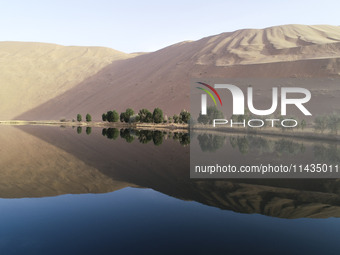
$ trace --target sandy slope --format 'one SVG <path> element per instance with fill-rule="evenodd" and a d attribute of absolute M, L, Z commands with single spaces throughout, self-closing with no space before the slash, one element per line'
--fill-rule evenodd
<path fill-rule="evenodd" d="M 146 107 L 152 109 L 159 106 L 164 109 L 166 114 L 172 115 L 184 108 L 189 109 L 189 86 L 191 77 L 307 77 L 338 76 L 340 72 L 340 27 L 332 26 L 317 26 L 287 25 L 260 30 L 250 29 L 221 34 L 192 42 L 184 42 L 173 45 L 158 51 L 133 58 L 112 63 L 93 76 L 85 80 L 65 93 L 57 97 L 24 115 L 18 115 L 16 119 L 57 119 L 62 117 L 73 118 L 78 112 L 84 114 L 88 112 L 92 113 L 94 119 L 100 119 L 101 113 L 111 109 L 123 110 L 131 106 L 136 109 Z"/>
<path fill-rule="evenodd" d="M 282 26 L 271 27 L 264 29 L 246 29 L 205 38 L 200 41 L 204 46 L 194 57 L 196 63 L 205 65 L 210 64 L 218 66 L 222 66 L 240 64 L 247 64 L 289 61 L 305 59 L 329 58 L 338 57 L 340 49 L 340 27 L 324 25 L 309 26 L 301 25 L 286 25 Z"/>
<path fill-rule="evenodd" d="M 100 47 L 68 47 L 52 44 L 39 43 L 17 42 L 0 42 L 0 119 L 9 119 L 15 116 L 41 104 L 59 95 L 77 85 L 85 79 L 94 74 L 114 60 L 127 58 L 133 56 L 112 49 Z"/>

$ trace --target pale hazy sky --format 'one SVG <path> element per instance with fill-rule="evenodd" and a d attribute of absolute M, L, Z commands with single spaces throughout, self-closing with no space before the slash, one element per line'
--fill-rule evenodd
<path fill-rule="evenodd" d="M 0 41 L 24 41 L 47 42 L 65 45 L 94 46 L 104 46 L 126 52 L 153 51 L 178 42 L 188 40 L 195 40 L 212 35 L 244 28 L 262 28 L 270 26 L 286 24 L 321 24 L 340 25 L 340 0 L 330 0 L 317 1 L 309 0 L 256 0 L 224 0 L 195 1 L 177 0 L 168 1 L 128 0 L 123 1 L 105 0 L 0 0 Z"/>

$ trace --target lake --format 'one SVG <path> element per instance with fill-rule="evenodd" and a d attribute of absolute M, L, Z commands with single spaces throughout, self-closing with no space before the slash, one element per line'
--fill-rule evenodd
<path fill-rule="evenodd" d="M 339 162 L 340 154 L 336 143 L 321 141 L 313 141 L 240 134 L 218 134 L 202 132 L 185 133 L 164 131 L 65 127 L 47 126 L 0 126 L 1 155 L 0 162 L 0 248 L 1 254 L 214 254 L 339 254 L 340 218 L 340 183 L 338 179 L 190 179 L 190 143 L 203 154 L 210 155 L 226 146 L 233 158 L 247 154 L 250 160 L 258 160 L 262 157 L 269 158 L 303 158 L 318 157 L 328 162 Z"/>

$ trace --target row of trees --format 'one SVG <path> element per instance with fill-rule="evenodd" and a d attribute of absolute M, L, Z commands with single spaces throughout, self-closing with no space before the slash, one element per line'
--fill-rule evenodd
<path fill-rule="evenodd" d="M 275 119 L 279 120 L 274 122 L 274 126 L 282 128 L 282 131 L 286 129 L 280 124 L 282 120 L 286 119 L 282 116 L 268 115 L 270 116 L 259 116 L 251 114 L 251 112 L 247 109 L 245 109 L 245 114 L 243 115 L 233 115 L 232 114 L 231 119 L 234 123 L 238 122 L 239 123 L 244 121 L 244 119 L 247 123 L 250 119 L 259 119 L 263 120 L 264 124 L 263 128 L 264 127 L 273 125 L 271 124 L 273 123 L 264 120 L 269 119 Z M 214 106 L 208 106 L 207 109 L 207 114 L 203 115 L 200 113 L 197 119 L 197 122 L 203 124 L 212 124 L 214 119 L 225 119 L 225 117 L 223 113 Z M 307 122 L 304 120 L 298 121 L 299 120 L 293 117 L 287 117 L 287 119 L 291 119 L 292 119 L 296 120 L 298 124 L 295 128 L 301 128 L 302 130 L 307 126 Z M 289 129 L 292 130 L 292 128 Z"/>
<path fill-rule="evenodd" d="M 119 114 L 116 110 L 109 111 L 102 114 L 102 121 L 115 122 L 121 121 L 119 122 L 133 123 L 137 122 L 146 123 L 190 123 L 191 114 L 187 110 L 182 110 L 179 115 L 175 114 L 171 117 L 164 116 L 162 109 L 156 107 L 152 113 L 146 108 L 141 109 L 136 115 L 132 108 L 127 108 L 126 111 Z M 88 113 L 87 113 L 85 118 L 87 122 L 92 122 L 92 116 Z M 82 115 L 77 113 L 77 121 L 80 122 L 82 121 Z"/>
<path fill-rule="evenodd" d="M 142 123 L 158 123 L 156 124 L 163 123 L 189 123 L 191 115 L 188 111 L 184 110 L 183 109 L 179 115 L 176 114 L 168 118 L 162 114 L 164 112 L 158 107 L 153 110 L 152 114 L 148 109 L 142 108 L 136 115 L 133 109 L 129 108 L 124 112 L 119 115 L 117 111 L 113 110 L 102 114 L 102 120 L 110 122 L 117 122 L 119 121 L 129 123 L 141 122 Z"/>
<path fill-rule="evenodd" d="M 208 106 L 207 109 L 207 113 L 206 115 L 202 115 L 200 111 L 198 118 L 197 119 L 198 123 L 207 124 L 212 124 L 213 120 L 216 119 L 224 119 L 224 117 L 223 113 L 216 108 L 216 106 Z"/>
<path fill-rule="evenodd" d="M 86 120 L 87 122 L 91 122 L 92 121 L 92 117 L 88 112 L 86 115 Z M 82 115 L 81 114 L 77 114 L 77 121 L 80 122 L 82 121 Z"/>
<path fill-rule="evenodd" d="M 315 120 L 314 121 L 314 128 L 316 131 L 320 131 L 322 134 L 325 130 L 329 130 L 330 133 L 335 134 L 337 135 L 340 128 L 340 114 L 336 113 L 333 113 L 329 115 L 324 115 L 316 116 Z"/>

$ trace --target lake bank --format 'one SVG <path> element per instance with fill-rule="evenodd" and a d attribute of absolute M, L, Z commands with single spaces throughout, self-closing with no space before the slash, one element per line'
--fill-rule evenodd
<path fill-rule="evenodd" d="M 167 123 L 156 124 L 154 123 L 135 123 L 113 122 L 82 122 L 60 121 L 29 121 L 13 120 L 8 121 L 0 121 L 0 125 L 15 125 L 19 126 L 24 125 L 31 125 L 52 126 L 75 127 L 90 127 L 113 128 L 119 128 L 117 129 L 127 128 L 149 130 L 170 130 L 173 132 L 187 132 L 189 128 L 189 124 Z"/>
<path fill-rule="evenodd" d="M 163 123 L 159 124 L 151 123 L 137 123 L 111 122 L 82 122 L 60 121 L 32 121 L 11 120 L 7 121 L 0 121 L 0 125 L 38 125 L 72 127 L 93 127 L 127 129 L 156 130 L 178 132 L 188 132 L 190 130 L 205 132 L 228 133 L 236 133 L 258 135 L 266 135 L 286 137 L 306 139 L 319 140 L 340 141 L 340 135 L 327 132 L 323 133 L 317 133 L 314 129 L 310 127 L 303 130 L 299 129 L 286 130 L 279 128 L 268 128 L 270 127 L 261 128 L 223 127 L 214 127 L 211 125 L 195 125 L 189 126 L 189 124 L 169 123 Z"/>

